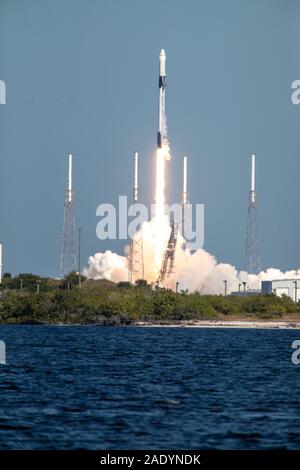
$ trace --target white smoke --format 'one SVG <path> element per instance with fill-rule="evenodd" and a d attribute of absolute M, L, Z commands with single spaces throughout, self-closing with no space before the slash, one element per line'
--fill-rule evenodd
<path fill-rule="evenodd" d="M 114 282 L 127 281 L 128 279 L 127 258 L 119 255 L 108 250 L 104 253 L 97 253 L 93 256 L 89 257 L 87 264 L 83 271 L 84 276 L 88 278 L 97 280 L 101 279 L 110 280 Z"/>
<path fill-rule="evenodd" d="M 247 289 L 260 289 L 262 280 L 286 279 L 300 277 L 300 270 L 292 270 L 284 273 L 278 269 L 270 268 L 255 275 L 242 271 L 238 272 L 234 266 L 226 263 L 218 263 L 215 257 L 202 248 L 192 253 L 184 248 L 184 240 L 179 233 L 178 236 L 173 273 L 165 280 L 165 286 L 174 290 L 178 281 L 180 290 L 196 291 L 205 294 L 224 294 L 224 280 L 227 280 L 227 292 L 237 291 L 241 282 L 247 282 Z M 143 223 L 144 278 L 150 283 L 155 284 L 158 278 L 160 266 L 155 258 L 155 254 L 157 247 L 157 237 L 159 233 L 161 246 L 166 247 L 170 233 L 168 216 L 159 221 L 160 225 L 158 230 L 155 217 L 149 222 Z M 97 253 L 89 258 L 83 273 L 87 278 L 96 279 L 105 279 L 117 282 L 128 280 L 128 264 L 127 257 L 119 255 L 110 251 L 103 253 Z M 128 254 L 128 246 L 124 251 Z"/>

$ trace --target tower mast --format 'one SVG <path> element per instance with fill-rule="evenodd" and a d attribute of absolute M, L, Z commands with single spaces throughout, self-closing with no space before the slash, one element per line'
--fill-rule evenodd
<path fill-rule="evenodd" d="M 62 248 L 60 264 L 60 274 L 61 278 L 63 278 L 72 272 L 76 270 L 75 242 L 75 226 L 74 211 L 73 200 L 72 177 L 72 154 L 68 154 L 68 182 L 64 206 L 64 216 L 63 233 Z"/>
<path fill-rule="evenodd" d="M 181 225 L 182 235 L 185 239 L 185 229 L 186 207 L 188 203 L 187 181 L 187 156 L 183 156 L 183 188 L 181 202 L 182 215 L 181 218 L 182 218 Z"/>
<path fill-rule="evenodd" d="M 133 236 L 131 240 L 130 246 L 129 263 L 129 282 L 132 283 L 136 282 L 138 280 L 144 279 L 144 267 L 143 244 L 143 240 L 142 225 L 137 232 Z M 139 156 L 137 150 L 134 154 L 134 176 L 133 199 L 133 203 L 137 204 L 139 200 L 138 172 L 138 166 Z"/>
<path fill-rule="evenodd" d="M 259 221 L 257 201 L 257 197 L 255 189 L 255 156 L 254 153 L 251 157 L 251 167 L 250 188 L 248 202 L 247 232 L 246 244 L 245 263 L 245 269 L 248 273 L 252 274 L 256 274 L 260 272 L 261 268 L 260 248 L 259 235 Z"/>

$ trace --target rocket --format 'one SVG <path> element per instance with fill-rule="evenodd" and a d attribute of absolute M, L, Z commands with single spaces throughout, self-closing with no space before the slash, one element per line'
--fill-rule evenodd
<path fill-rule="evenodd" d="M 165 100 L 166 78 L 166 70 L 165 65 L 166 61 L 166 57 L 164 49 L 161 49 L 159 60 L 159 108 L 158 123 L 157 144 L 158 148 L 162 148 L 165 126 L 165 118 L 166 114 L 165 105 Z"/>
<path fill-rule="evenodd" d="M 159 57 L 159 107 L 158 122 L 157 143 L 157 147 L 165 149 L 166 155 L 167 160 L 170 160 L 169 143 L 167 133 L 167 127 L 166 110 L 165 101 L 166 79 L 166 55 L 164 49 L 161 49 Z"/>

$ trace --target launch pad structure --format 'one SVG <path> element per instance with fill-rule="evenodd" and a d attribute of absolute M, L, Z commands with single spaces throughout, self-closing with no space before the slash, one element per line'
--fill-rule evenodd
<path fill-rule="evenodd" d="M 170 221 L 171 227 L 171 231 L 167 247 L 164 254 L 161 268 L 159 276 L 157 282 L 158 287 L 164 284 L 165 278 L 170 276 L 172 274 L 174 266 L 176 246 L 177 242 L 178 225 L 174 221 L 173 216 Z"/>
<path fill-rule="evenodd" d="M 174 217 L 170 217 L 170 221 L 171 231 L 167 247 L 164 253 L 162 264 L 157 282 L 157 286 L 163 285 L 166 278 L 170 276 L 173 271 L 175 260 L 175 256 L 177 240 L 178 230 L 178 224 L 174 222 Z M 181 202 L 181 233 L 183 238 L 185 239 L 186 221 L 186 207 L 188 203 L 187 180 L 187 156 L 183 156 L 183 188 Z"/>

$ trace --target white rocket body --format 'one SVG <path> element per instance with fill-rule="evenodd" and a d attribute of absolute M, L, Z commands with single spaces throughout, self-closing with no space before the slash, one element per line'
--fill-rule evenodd
<path fill-rule="evenodd" d="M 160 77 L 165 77 L 166 75 L 166 69 L 165 65 L 166 61 L 166 57 L 164 49 L 161 49 L 159 59 L 160 65 L 159 69 L 159 73 Z"/>
<path fill-rule="evenodd" d="M 169 150 L 169 145 L 167 133 L 166 106 L 166 99 L 165 95 L 166 85 L 166 55 L 164 49 L 161 49 L 159 59 L 159 108 L 158 123 L 157 144 L 158 148 L 164 148 L 166 151 L 166 157 L 169 161 L 170 157 Z"/>

